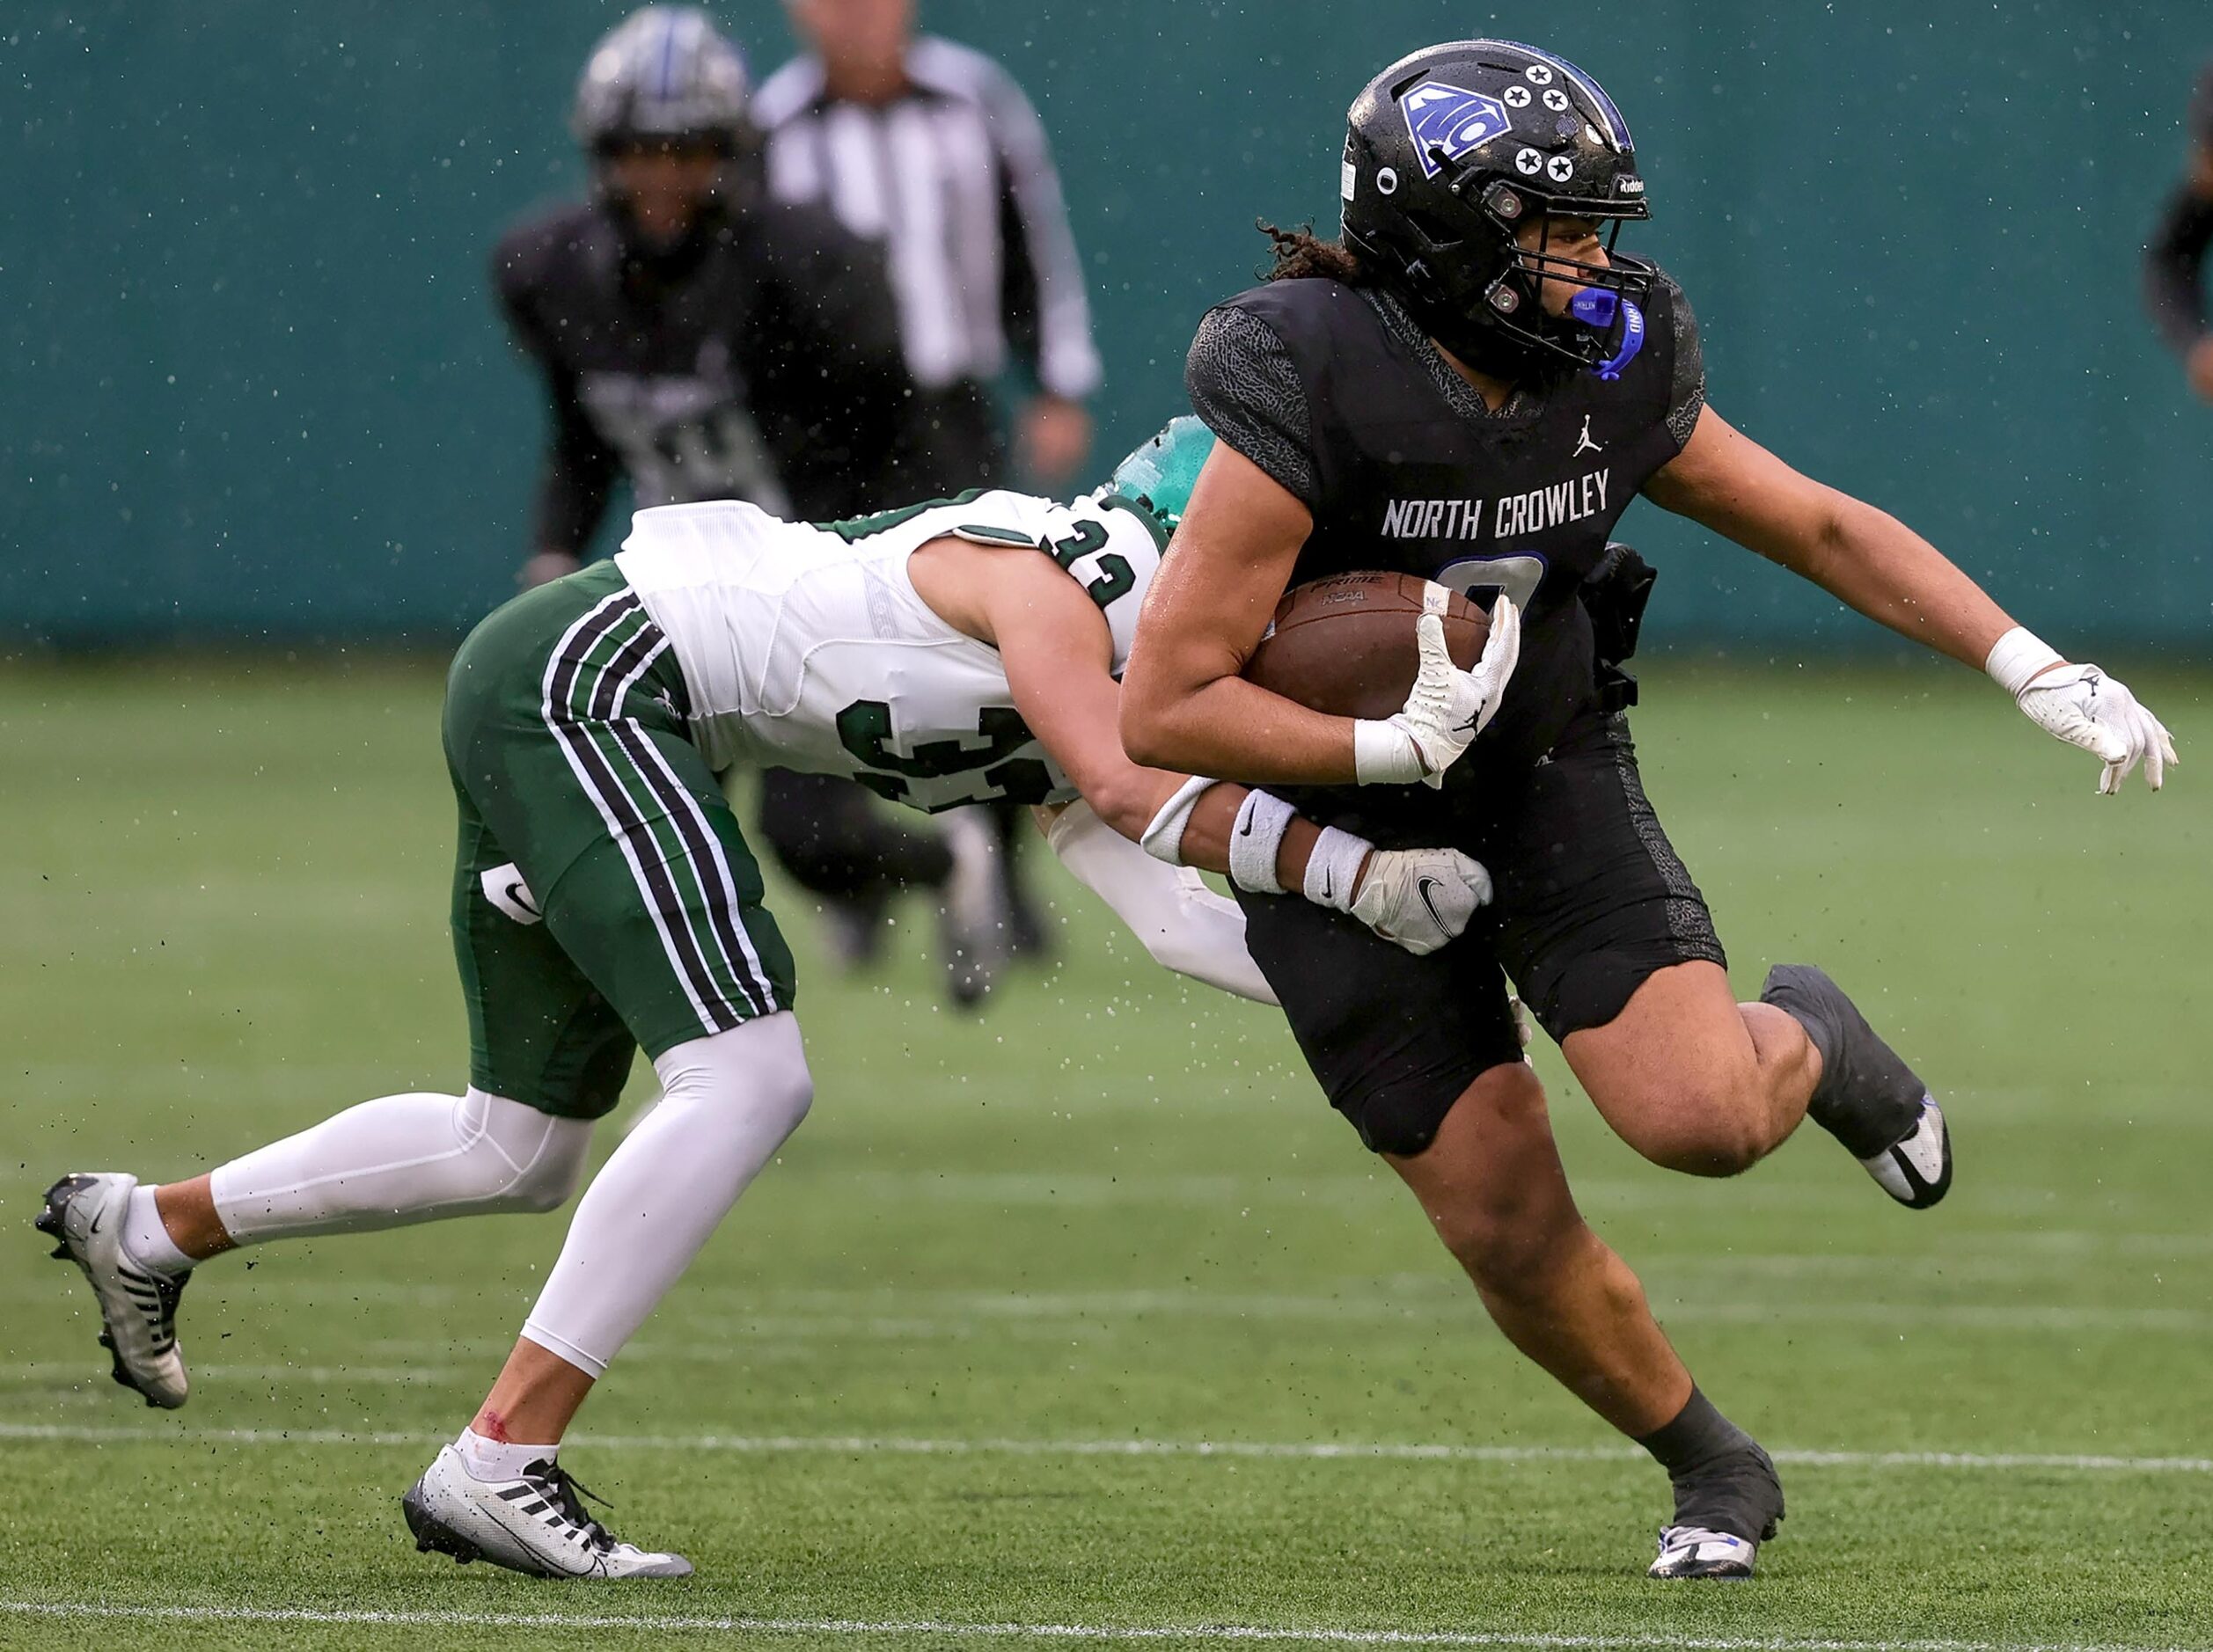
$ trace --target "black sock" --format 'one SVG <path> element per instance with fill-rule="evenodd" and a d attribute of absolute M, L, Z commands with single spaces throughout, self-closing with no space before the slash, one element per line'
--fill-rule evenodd
<path fill-rule="evenodd" d="M 1873 1030 L 1850 999 L 1825 972 L 1812 965 L 1777 965 L 1768 972 L 1761 1001 L 1784 1010 L 1800 1024 L 1822 1060 L 1822 1073 L 1809 1100 L 1806 1116 L 1837 1137 L 1854 1156 L 1864 1159 L 1881 1153 L 1917 1127 L 1925 1090 L 1918 1078 Z"/>
<path fill-rule="evenodd" d="M 1668 1472 L 1674 1488 L 1675 1524 L 1726 1531 L 1753 1542 L 1772 1537 L 1784 1511 L 1783 1495 L 1770 1460 L 1748 1434 L 1724 1417 L 1694 1385 L 1689 1399 L 1674 1420 L 1637 1441 Z"/>
<path fill-rule="evenodd" d="M 1755 1445 L 1750 1436 L 1724 1416 L 1694 1384 L 1689 1398 L 1675 1418 L 1655 1431 L 1638 1438 L 1636 1443 L 1649 1451 L 1673 1479 L 1681 1479 L 1721 1458 L 1738 1454 Z"/>

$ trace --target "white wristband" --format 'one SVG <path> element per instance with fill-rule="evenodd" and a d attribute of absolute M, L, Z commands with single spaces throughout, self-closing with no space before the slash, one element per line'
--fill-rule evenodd
<path fill-rule="evenodd" d="M 2018 700 L 2037 675 L 2053 665 L 2065 663 L 2064 657 L 2024 627 L 2015 626 L 1998 640 L 1990 651 L 1984 666 L 1987 674 Z"/>
<path fill-rule="evenodd" d="M 1324 826 L 1311 853 L 1305 871 L 1303 893 L 1309 902 L 1340 911 L 1349 912 L 1354 898 L 1355 886 L 1363 862 L 1374 847 L 1370 841 L 1336 828 Z"/>
<path fill-rule="evenodd" d="M 1186 780 L 1156 813 L 1141 835 L 1139 842 L 1147 853 L 1172 866 L 1182 866 L 1181 841 L 1200 796 L 1216 782 L 1208 778 L 1194 777 Z"/>
<path fill-rule="evenodd" d="M 1296 812 L 1292 805 L 1263 791 L 1250 791 L 1241 808 L 1229 842 L 1229 876 L 1234 886 L 1250 893 L 1272 895 L 1285 893 L 1277 874 L 1278 859 L 1282 840 Z"/>
<path fill-rule="evenodd" d="M 1427 772 L 1416 742 L 1405 729 L 1389 720 L 1355 720 L 1353 749 L 1356 782 L 1359 784 L 1413 784 L 1423 779 Z"/>

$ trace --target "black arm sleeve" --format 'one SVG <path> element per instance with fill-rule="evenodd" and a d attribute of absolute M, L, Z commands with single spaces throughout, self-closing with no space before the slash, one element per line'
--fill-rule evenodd
<path fill-rule="evenodd" d="M 1030 256 L 1028 238 L 1009 171 L 1002 164 L 999 170 L 999 224 L 1001 246 L 1001 320 L 1011 352 L 1033 377 L 1037 374 L 1042 343 L 1038 274 Z"/>
<path fill-rule="evenodd" d="M 1680 286 L 1663 274 L 1659 285 L 1673 310 L 1674 360 L 1666 424 L 1678 451 L 1688 443 L 1705 403 L 1705 378 L 1699 328 L 1694 313 Z"/>
<path fill-rule="evenodd" d="M 582 405 L 575 375 L 563 368 L 522 273 L 523 256 L 515 245 L 504 242 L 494 256 L 493 286 L 516 344 L 539 367 L 549 402 L 549 429 L 534 505 L 532 552 L 550 550 L 581 555 L 604 517 L 620 468 L 618 456 L 600 437 Z"/>
<path fill-rule="evenodd" d="M 600 437 L 583 406 L 574 376 L 546 369 L 552 406 L 552 423 L 534 509 L 535 550 L 565 551 L 581 557 L 605 517 L 620 466 L 618 456 Z"/>
<path fill-rule="evenodd" d="M 998 175 L 1000 233 L 1002 245 L 1001 325 L 1012 349 L 1044 392 L 1080 400 L 1097 390 L 1102 370 L 1092 331 L 1084 274 L 1043 123 L 1026 95 L 1001 69 L 986 63 L 979 84 Z"/>
<path fill-rule="evenodd" d="M 2203 283 L 2206 252 L 2213 241 L 2213 200 L 2186 186 L 2173 193 L 2146 249 L 2143 267 L 2143 290 L 2146 305 L 2161 336 L 2178 354 L 2188 352 L 2209 331 Z"/>
<path fill-rule="evenodd" d="M 1195 412 L 1219 439 L 1245 457 L 1313 510 L 1321 499 L 1312 450 L 1311 420 L 1304 386 L 1291 355 L 1276 333 L 1263 319 L 1231 304 L 1210 310 L 1202 319 L 1186 358 L 1185 385 Z"/>

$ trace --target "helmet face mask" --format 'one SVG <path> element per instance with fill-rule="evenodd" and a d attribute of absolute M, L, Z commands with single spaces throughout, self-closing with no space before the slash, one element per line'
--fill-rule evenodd
<path fill-rule="evenodd" d="M 1350 110 L 1343 177 L 1345 238 L 1440 343 L 1477 366 L 1515 375 L 1620 364 L 1618 350 L 1652 282 L 1649 266 L 1613 254 L 1621 223 L 1650 216 L 1626 124 L 1601 87 L 1564 59 L 1512 42 L 1472 40 L 1436 46 L 1394 63 L 1366 88 Z M 1603 233 L 1604 264 L 1552 251 L 1555 222 L 1597 223 Z M 1543 302 L 1547 280 L 1583 289 L 1564 316 L 1551 313 Z"/>

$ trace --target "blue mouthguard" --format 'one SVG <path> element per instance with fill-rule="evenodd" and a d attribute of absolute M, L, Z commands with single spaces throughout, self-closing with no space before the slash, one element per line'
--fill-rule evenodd
<path fill-rule="evenodd" d="M 1612 291 L 1588 288 L 1574 295 L 1568 308 L 1572 318 L 1594 330 L 1609 331 L 1619 318 L 1622 323 L 1621 339 L 1615 355 L 1593 367 L 1591 371 L 1602 381 L 1615 381 L 1642 348 L 1646 332 L 1645 318 L 1637 304 Z"/>

